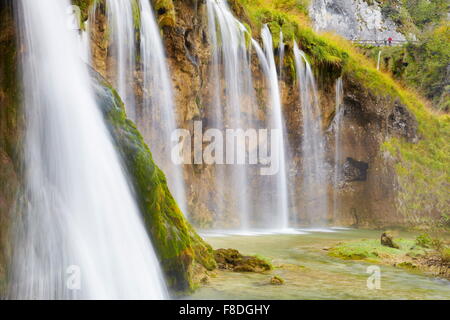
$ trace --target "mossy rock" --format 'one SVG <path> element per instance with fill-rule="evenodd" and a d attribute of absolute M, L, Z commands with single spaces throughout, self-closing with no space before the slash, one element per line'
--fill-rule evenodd
<path fill-rule="evenodd" d="M 404 239 L 398 238 L 397 241 L 398 248 L 394 248 L 382 245 L 379 241 L 374 239 L 355 241 L 340 243 L 329 250 L 328 255 L 349 260 L 365 260 L 375 262 L 380 262 L 384 259 L 391 257 L 411 256 L 415 256 L 426 253 L 423 249 L 415 246 L 415 240 Z"/>
<path fill-rule="evenodd" d="M 272 277 L 270 281 L 270 284 L 275 285 L 283 285 L 285 281 L 280 276 L 276 276 L 276 275 Z"/>
<path fill-rule="evenodd" d="M 442 252 L 442 259 L 445 263 L 449 264 L 450 262 L 450 248 L 445 248 Z"/>
<path fill-rule="evenodd" d="M 394 242 L 393 235 L 389 232 L 383 232 L 380 240 L 381 245 L 393 248 L 399 249 L 399 246 Z"/>
<path fill-rule="evenodd" d="M 158 23 L 161 28 L 164 27 L 168 26 L 170 27 L 174 27 L 176 23 L 176 18 L 174 5 L 172 0 L 153 0 L 153 8 L 157 17 Z"/>
<path fill-rule="evenodd" d="M 232 249 L 219 249 L 214 251 L 214 256 L 219 268 L 226 270 L 231 270 L 235 272 L 263 272 L 271 270 L 272 268 L 271 264 L 265 260 L 259 257 L 255 256 L 243 256 L 238 250 Z"/>
<path fill-rule="evenodd" d="M 133 122 L 127 119 L 123 103 L 117 93 L 99 74 L 92 70 L 95 91 L 100 108 L 103 113 L 112 136 L 122 157 L 126 169 L 132 182 L 138 203 L 166 278 L 169 287 L 178 292 L 191 291 L 199 284 L 193 280 L 199 278 L 197 273 L 204 269 L 211 270 L 216 268 L 212 249 L 195 231 L 183 215 L 168 188 L 165 175 L 154 163 L 151 152 Z M 203 268 L 198 268 L 199 264 Z"/>

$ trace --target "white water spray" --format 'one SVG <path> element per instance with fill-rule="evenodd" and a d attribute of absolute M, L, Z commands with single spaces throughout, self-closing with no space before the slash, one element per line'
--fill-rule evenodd
<path fill-rule="evenodd" d="M 342 161 L 341 146 L 341 131 L 344 114 L 343 101 L 343 85 L 342 76 L 336 80 L 335 91 L 335 117 L 333 125 L 334 125 L 335 141 L 335 157 L 334 162 L 333 193 L 333 218 L 336 219 L 338 218 L 340 204 L 339 203 L 339 197 L 338 192 L 341 179 L 341 171 L 340 162 Z"/>
<path fill-rule="evenodd" d="M 157 163 L 160 165 L 167 176 L 169 187 L 178 204 L 183 212 L 187 213 L 186 195 L 182 167 L 175 165 L 171 159 L 171 135 L 176 128 L 176 121 L 175 117 L 176 109 L 173 100 L 173 92 L 171 84 L 162 41 L 157 24 L 148 0 L 139 0 L 141 23 L 140 37 L 141 55 L 141 68 L 143 72 L 144 81 L 143 86 L 144 95 L 143 100 L 143 111 L 136 121 L 148 143 Z"/>
<path fill-rule="evenodd" d="M 277 153 L 279 164 L 279 170 L 276 176 L 275 189 L 273 193 L 275 198 L 272 204 L 274 209 L 272 214 L 276 214 L 276 228 L 283 229 L 288 228 L 289 222 L 288 200 L 286 166 L 285 137 L 287 136 L 284 123 L 284 118 L 282 112 L 280 93 L 278 82 L 277 68 L 275 62 L 272 35 L 267 25 L 264 25 L 261 34 L 264 46 L 265 57 L 268 65 L 268 69 L 266 75 L 270 84 L 270 95 L 269 93 L 271 109 L 268 122 L 270 129 L 278 129 L 280 133 L 278 145 L 272 147 L 272 151 Z M 261 61 L 264 57 L 259 57 Z"/>
<path fill-rule="evenodd" d="M 70 2 L 61 0 L 17 0 L 18 29 L 21 33 L 21 47 L 25 49 L 22 61 L 26 125 L 24 165 L 25 191 L 15 233 L 10 294 L 14 299 L 160 299 L 167 296 L 158 262 L 111 139 L 95 102 L 86 65 L 80 59 L 77 52 L 77 34 L 66 27 L 66 10 Z"/>
<path fill-rule="evenodd" d="M 135 62 L 136 51 L 135 48 L 135 29 L 133 15 L 132 1 L 116 0 L 106 0 L 107 15 L 109 24 L 111 56 L 115 57 L 115 72 L 117 76 L 114 85 L 125 104 L 128 117 L 133 120 L 136 120 L 135 98 L 134 89 L 134 72 L 136 67 Z"/>
<path fill-rule="evenodd" d="M 380 70 L 380 64 L 382 51 L 381 49 L 378 53 L 377 64 L 377 70 Z"/>
<path fill-rule="evenodd" d="M 300 50 L 296 42 L 294 42 L 294 52 L 296 69 L 300 95 L 300 99 L 303 121 L 302 161 L 303 163 L 303 198 L 305 215 L 308 223 L 322 225 L 326 223 L 327 213 L 328 208 L 326 192 L 327 186 L 327 182 L 325 166 L 325 143 L 322 131 L 322 123 L 317 90 L 313 73 L 304 52 Z"/>
<path fill-rule="evenodd" d="M 214 82 L 214 90 L 212 99 L 214 111 L 218 113 L 214 116 L 216 126 L 220 128 L 245 128 L 247 124 L 241 116 L 244 109 L 255 106 L 249 55 L 246 45 L 247 33 L 246 27 L 234 17 L 225 0 L 207 0 L 209 23 L 209 33 L 214 51 L 212 59 L 212 78 Z M 218 168 L 216 176 L 217 189 L 222 198 L 228 197 L 224 191 L 229 189 L 231 198 L 236 205 L 236 210 L 239 214 L 240 229 L 248 229 L 250 225 L 249 201 L 251 197 L 248 193 L 248 165 L 225 168 Z M 223 84 L 219 79 L 224 79 Z M 222 99 L 222 93 L 226 93 Z M 223 206 L 219 210 L 224 210 Z"/>
<path fill-rule="evenodd" d="M 280 31 L 279 50 L 279 54 L 278 52 L 279 58 L 279 79 L 282 80 L 283 78 L 283 70 L 285 54 L 285 49 L 284 36 L 282 31 Z"/>

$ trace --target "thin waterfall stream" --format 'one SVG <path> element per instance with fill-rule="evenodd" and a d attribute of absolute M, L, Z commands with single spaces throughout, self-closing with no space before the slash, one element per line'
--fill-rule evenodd
<path fill-rule="evenodd" d="M 115 71 L 116 75 L 114 85 L 125 104 L 128 116 L 132 121 L 136 120 L 136 112 L 134 86 L 134 72 L 136 67 L 136 63 L 135 59 L 136 55 L 135 31 L 133 15 L 132 1 L 112 0 L 106 0 L 107 13 L 111 43 L 111 54 L 115 59 Z"/>
<path fill-rule="evenodd" d="M 212 71 L 212 77 L 215 89 L 213 98 L 214 118 L 218 129 L 227 128 L 237 129 L 244 128 L 247 124 L 241 116 L 244 109 L 244 101 L 249 100 L 251 106 L 255 106 L 249 55 L 246 44 L 246 28 L 234 17 L 225 1 L 207 0 L 209 24 L 209 33 L 214 51 L 212 57 L 213 66 Z M 250 210 L 249 205 L 250 199 L 248 181 L 248 165 L 235 165 L 224 168 L 216 166 L 217 170 L 216 183 L 218 192 L 222 192 L 221 197 L 234 203 L 235 210 L 239 216 L 239 229 L 246 230 L 250 228 Z M 226 203 L 222 203 L 219 211 L 225 210 Z M 230 153 L 226 159 L 236 156 Z M 224 85 L 219 81 L 224 78 Z M 227 93 L 222 97 L 223 92 Z M 222 68 L 218 67 L 221 63 Z"/>
<path fill-rule="evenodd" d="M 339 190 L 341 178 L 341 170 L 342 152 L 341 147 L 342 143 L 341 138 L 341 131 L 343 123 L 344 112 L 343 101 L 343 81 L 341 76 L 336 80 L 335 91 L 335 104 L 336 112 L 335 110 L 334 129 L 335 150 L 334 159 L 333 195 L 333 219 L 337 219 L 339 214 L 340 205 L 339 200 Z"/>
<path fill-rule="evenodd" d="M 310 65 L 303 51 L 300 50 L 296 42 L 294 42 L 294 53 L 297 78 L 299 89 L 303 123 L 302 134 L 303 139 L 302 146 L 303 194 L 303 209 L 305 216 L 305 222 L 309 224 L 322 226 L 326 225 L 328 205 L 327 196 L 327 181 L 325 163 L 325 142 L 322 127 L 321 113 L 319 105 L 319 101 L 315 79 Z"/>
<path fill-rule="evenodd" d="M 159 29 L 149 2 L 145 0 L 139 0 L 141 22 L 140 39 L 141 61 L 141 68 L 144 80 L 143 87 L 144 92 L 142 113 L 136 121 L 148 143 L 154 155 L 156 162 L 160 165 L 167 176 L 170 188 L 182 211 L 188 215 L 185 186 L 183 175 L 183 169 L 180 165 L 176 165 L 171 158 L 171 135 L 176 129 L 176 109 L 173 99 L 173 92 L 168 67 Z"/>
<path fill-rule="evenodd" d="M 278 137 L 276 146 L 272 146 L 272 152 L 276 152 L 277 154 L 279 165 L 279 170 L 276 175 L 275 191 L 274 194 L 275 198 L 273 202 L 275 205 L 273 209 L 277 216 L 275 229 L 287 229 L 289 225 L 288 194 L 287 187 L 286 158 L 286 148 L 285 137 L 287 136 L 284 124 L 285 123 L 282 111 L 280 92 L 278 81 L 277 69 L 275 61 L 272 36 L 270 31 L 267 25 L 264 25 L 261 34 L 264 46 L 264 51 L 269 67 L 267 75 L 270 85 L 270 100 L 272 108 L 269 119 L 269 126 L 273 129 L 278 129 Z"/>
<path fill-rule="evenodd" d="M 66 10 L 69 6 L 69 1 L 55 0 L 22 0 L 15 2 L 20 33 L 20 44 L 24 49 L 22 56 L 22 76 L 24 92 L 23 106 L 26 120 L 26 129 L 23 155 L 25 188 L 18 210 L 14 242 L 10 293 L 13 298 L 30 299 L 161 299 L 168 296 L 160 267 L 117 153 L 94 97 L 87 68 L 80 58 L 77 50 L 79 41 L 76 31 L 66 28 Z"/>

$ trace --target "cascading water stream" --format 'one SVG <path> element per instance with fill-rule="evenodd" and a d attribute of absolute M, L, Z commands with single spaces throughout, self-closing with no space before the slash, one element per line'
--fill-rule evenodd
<path fill-rule="evenodd" d="M 114 85 L 125 104 L 127 115 L 132 121 L 136 120 L 135 98 L 134 89 L 134 72 L 136 68 L 135 61 L 136 54 L 135 45 L 135 29 L 133 15 L 132 1 L 116 0 L 106 0 L 107 15 L 109 24 L 111 56 L 115 57 L 115 71 L 116 75 Z"/>
<path fill-rule="evenodd" d="M 213 118 L 215 119 L 214 123 L 219 129 L 226 128 L 236 129 L 243 128 L 247 125 L 240 115 L 245 108 L 244 101 L 250 101 L 249 105 L 254 106 L 254 96 L 248 49 L 246 45 L 246 28 L 234 17 L 225 1 L 219 0 L 207 0 L 209 23 L 209 31 L 211 44 L 214 49 L 212 60 L 212 72 L 211 77 L 214 82 L 213 103 L 212 107 L 217 114 Z M 230 196 L 236 205 L 236 210 L 239 214 L 240 228 L 245 230 L 250 228 L 249 198 L 251 198 L 248 194 L 248 165 L 233 165 L 226 168 L 217 168 L 216 183 L 218 192 L 222 192 L 222 198 L 228 198 L 224 191 L 230 191 Z M 220 79 L 224 79 L 224 85 Z M 222 207 L 220 211 L 226 209 Z"/>
<path fill-rule="evenodd" d="M 294 53 L 297 77 L 299 87 L 303 124 L 302 158 L 303 182 L 302 192 L 304 205 L 304 210 L 307 222 L 313 225 L 322 225 L 326 223 L 328 206 L 326 193 L 327 187 L 327 183 L 325 161 L 325 143 L 322 131 L 321 111 L 320 111 L 318 95 L 314 76 L 305 54 L 299 48 L 296 42 L 294 42 Z"/>
<path fill-rule="evenodd" d="M 285 49 L 284 36 L 282 31 L 280 31 L 279 50 L 279 54 L 278 52 L 279 58 L 279 76 L 280 82 L 283 78 L 283 69 L 285 53 Z"/>
<path fill-rule="evenodd" d="M 268 119 L 269 128 L 273 129 L 277 129 L 279 133 L 276 146 L 272 146 L 272 151 L 277 153 L 279 165 L 279 170 L 275 178 L 274 198 L 272 202 L 272 216 L 274 212 L 276 216 L 276 229 L 287 229 L 289 225 L 289 217 L 287 192 L 286 159 L 285 144 L 284 137 L 287 137 L 286 133 L 282 111 L 279 85 L 278 80 L 277 69 L 274 55 L 272 35 L 267 25 L 264 25 L 261 34 L 264 47 L 264 55 L 258 54 L 260 61 L 266 60 L 267 67 L 263 69 L 269 84 L 269 98 L 271 109 Z M 260 51 L 255 40 L 253 42 L 257 49 L 257 53 Z"/>
<path fill-rule="evenodd" d="M 341 148 L 341 131 L 344 114 L 343 101 L 343 85 L 342 76 L 336 80 L 335 91 L 335 109 L 336 107 L 334 123 L 335 143 L 334 175 L 333 180 L 333 218 L 337 220 L 338 216 L 340 207 L 338 194 L 339 186 L 341 179 L 341 171 L 340 162 L 342 161 Z"/>
<path fill-rule="evenodd" d="M 66 27 L 68 1 L 58 0 L 21 0 L 15 2 L 20 33 L 20 47 L 24 48 L 22 67 L 26 128 L 23 157 L 25 188 L 15 225 L 13 259 L 11 268 L 10 297 L 26 299 L 159 299 L 168 296 L 159 265 L 116 151 L 95 101 L 87 68 L 78 55 L 78 41 L 76 32 Z"/>
<path fill-rule="evenodd" d="M 136 82 L 134 75 L 137 69 L 136 53 L 135 28 L 133 16 L 133 7 L 131 1 L 115 0 L 107 0 L 107 12 L 112 35 L 112 49 L 111 56 L 116 62 L 116 72 L 115 77 L 119 92 L 124 100 L 128 116 L 134 120 L 151 149 L 156 162 L 166 173 L 169 187 L 181 210 L 187 215 L 187 205 L 182 165 L 176 165 L 171 158 L 171 135 L 176 128 L 176 110 L 173 100 L 173 92 L 161 36 L 149 0 L 138 0 L 135 10 L 139 10 L 140 24 L 140 70 L 142 74 L 143 82 L 142 89 L 143 95 L 141 100 L 142 110 L 137 109 L 138 99 L 133 93 Z"/>
<path fill-rule="evenodd" d="M 157 162 L 163 169 L 167 176 L 169 186 L 182 211 L 187 215 L 186 195 L 182 167 L 174 164 L 171 158 L 171 135 L 176 128 L 175 110 L 176 110 L 173 99 L 173 91 L 169 76 L 168 68 L 159 29 L 148 0 L 139 0 L 141 23 L 140 37 L 141 57 L 141 68 L 144 77 L 143 88 L 144 93 L 142 114 L 137 120 L 138 126 L 141 130 L 149 145 Z"/>
<path fill-rule="evenodd" d="M 79 36 L 80 46 L 80 55 L 83 61 L 88 64 L 90 63 L 90 57 L 91 53 L 90 48 L 90 27 L 88 22 L 86 22 L 85 25 L 85 30 L 80 30 Z"/>

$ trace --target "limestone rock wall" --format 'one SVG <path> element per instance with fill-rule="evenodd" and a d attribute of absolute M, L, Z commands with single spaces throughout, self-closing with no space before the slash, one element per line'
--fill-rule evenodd
<path fill-rule="evenodd" d="M 312 0 L 309 11 L 316 30 L 323 31 L 333 31 L 343 36 L 348 39 L 357 40 L 385 40 L 391 37 L 395 40 L 405 40 L 405 38 L 401 33 L 397 32 L 397 27 L 392 20 L 384 18 L 379 5 L 376 1 L 362 0 Z"/>

